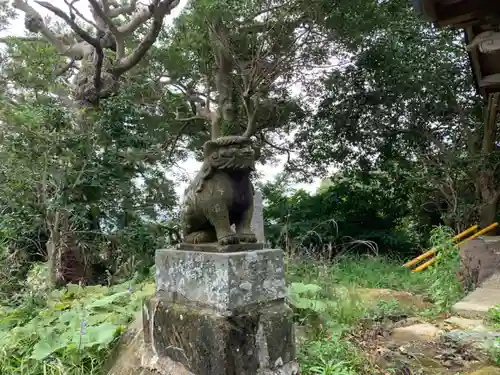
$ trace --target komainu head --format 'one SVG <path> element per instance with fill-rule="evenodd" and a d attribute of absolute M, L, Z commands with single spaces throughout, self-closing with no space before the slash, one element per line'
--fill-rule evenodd
<path fill-rule="evenodd" d="M 260 155 L 258 148 L 254 147 L 252 141 L 248 138 L 240 136 L 228 136 L 219 138 L 213 141 L 209 141 L 204 144 L 204 153 L 205 163 L 208 163 L 213 169 L 239 171 L 243 170 L 254 171 L 255 169 L 255 162 Z"/>

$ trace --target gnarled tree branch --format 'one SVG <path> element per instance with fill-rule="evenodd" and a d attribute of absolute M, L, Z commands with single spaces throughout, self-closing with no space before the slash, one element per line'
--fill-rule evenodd
<path fill-rule="evenodd" d="M 115 74 L 120 75 L 131 69 L 133 67 L 141 60 L 156 40 L 161 29 L 162 28 L 165 15 L 168 14 L 179 4 L 180 0 L 164 0 L 159 2 L 156 0 L 150 6 L 152 9 L 152 23 L 145 37 L 129 56 L 127 56 L 117 62 L 117 66 L 112 70 Z"/>
<path fill-rule="evenodd" d="M 40 14 L 24 0 L 13 0 L 13 7 L 20 10 L 25 13 L 25 26 L 30 32 L 39 33 L 50 43 L 54 46 L 59 53 L 77 59 L 81 59 L 90 53 L 92 48 L 85 43 L 77 43 L 70 45 L 65 44 L 55 33 L 46 26 Z"/>
<path fill-rule="evenodd" d="M 164 18 L 174 8 L 178 5 L 180 0 L 153 0 L 150 5 L 136 12 L 128 23 L 120 26 L 114 23 L 113 19 L 123 14 L 132 14 L 136 9 L 138 0 L 130 0 L 129 4 L 121 6 L 114 0 L 89 0 L 95 23 L 87 20 L 74 8 L 74 3 L 79 0 L 65 0 L 70 10 L 70 15 L 46 1 L 35 0 L 36 3 L 53 13 L 63 20 L 82 41 L 78 42 L 62 40 L 46 25 L 38 12 L 28 4 L 27 0 L 13 0 L 13 6 L 25 13 L 25 25 L 28 30 L 35 33 L 41 33 L 44 38 L 56 48 L 58 52 L 75 60 L 81 60 L 86 69 L 81 69 L 75 92 L 76 98 L 96 105 L 99 99 L 111 95 L 117 90 L 120 76 L 138 64 L 156 40 L 163 25 Z M 125 38 L 150 19 L 152 20 L 147 34 L 139 44 L 130 54 L 126 56 Z M 103 48 L 110 48 L 116 52 L 116 58 L 106 65 L 106 69 L 103 69 L 104 53 Z M 95 36 L 86 31 L 75 22 L 75 14 L 95 28 Z M 91 81 L 89 74 L 93 74 L 94 88 L 88 86 Z"/>
<path fill-rule="evenodd" d="M 36 0 L 35 2 L 53 13 L 64 20 L 79 37 L 89 44 L 96 48 L 99 46 L 99 41 L 95 38 L 90 35 L 84 30 L 68 15 L 65 12 L 49 3 L 48 2 Z"/>

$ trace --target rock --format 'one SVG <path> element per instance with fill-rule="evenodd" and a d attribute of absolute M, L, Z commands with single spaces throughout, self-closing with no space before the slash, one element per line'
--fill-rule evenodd
<path fill-rule="evenodd" d="M 157 292 L 173 300 L 182 297 L 185 301 L 210 306 L 221 311 L 231 311 L 253 304 L 262 304 L 278 300 L 283 300 L 286 296 L 286 289 L 284 271 L 283 251 L 279 249 L 271 249 L 222 253 L 205 252 L 170 249 L 156 251 L 156 278 Z"/>
<path fill-rule="evenodd" d="M 500 274 L 493 276 L 484 283 L 489 287 L 480 287 L 476 289 L 452 307 L 452 311 L 457 315 L 467 318 L 475 319 L 487 317 L 489 309 L 494 307 L 500 303 Z M 493 283 L 499 283 L 495 287 Z M 486 284 L 488 282 L 491 284 Z"/>
<path fill-rule="evenodd" d="M 500 375 L 500 368 L 489 366 L 490 367 L 485 367 L 481 369 L 475 371 L 471 373 L 468 374 L 471 375 Z"/>
<path fill-rule="evenodd" d="M 421 319 L 417 317 L 409 317 L 395 322 L 391 324 L 391 328 L 393 329 L 422 323 Z"/>
<path fill-rule="evenodd" d="M 293 312 L 286 304 L 278 302 L 263 306 L 255 306 L 251 309 L 240 310 L 227 317 L 214 309 L 181 304 L 163 300 L 162 297 L 153 297 L 145 307 L 145 327 L 151 326 L 150 334 L 146 336 L 146 342 L 150 342 L 154 351 L 162 358 L 170 358 L 174 361 L 182 364 L 196 375 L 222 375 L 237 374 L 258 375 L 271 374 L 294 375 L 298 373 L 298 365 L 295 361 L 295 335 L 293 321 Z"/>
<path fill-rule="evenodd" d="M 399 327 L 392 330 L 391 336 L 394 341 L 403 343 L 415 341 L 426 342 L 436 341 L 442 333 L 440 329 L 431 324 L 425 323 L 403 327 Z"/>
<path fill-rule="evenodd" d="M 263 200 L 263 195 L 257 188 L 254 192 L 254 200 L 253 213 L 251 227 L 257 238 L 257 243 L 266 243 L 264 228 Z"/>
<path fill-rule="evenodd" d="M 484 236 L 481 238 L 476 238 L 469 241 L 460 246 L 461 264 L 461 269 L 458 276 L 466 290 L 470 290 L 482 284 L 491 276 L 498 271 L 500 264 L 500 244 L 499 237 L 493 236 Z"/>
<path fill-rule="evenodd" d="M 445 323 L 447 323 L 456 327 L 463 330 L 473 329 L 478 327 L 482 327 L 482 320 L 472 319 L 463 318 L 455 316 L 453 316 L 445 320 Z"/>
<path fill-rule="evenodd" d="M 122 337 L 105 364 L 103 374 L 114 375 L 194 375 L 180 364 L 175 362 L 168 358 L 161 358 L 152 351 L 144 339 L 143 330 L 142 313 L 132 324 Z"/>
<path fill-rule="evenodd" d="M 477 329 L 468 331 L 454 330 L 448 332 L 443 336 L 447 339 L 465 345 L 471 346 L 477 349 L 487 349 L 493 347 L 496 343 L 497 339 L 500 338 L 500 332 L 489 331 L 481 329 Z"/>
<path fill-rule="evenodd" d="M 295 355 L 295 330 L 292 310 L 285 302 L 286 292 L 284 272 L 284 252 L 279 249 L 237 251 L 232 253 L 196 251 L 191 249 L 199 245 L 183 244 L 183 251 L 178 248 L 156 251 L 156 280 L 157 294 L 143 305 L 143 321 L 144 341 L 159 358 L 169 358 L 174 363 L 181 364 L 195 375 L 297 375 L 299 371 Z M 238 244 L 239 248 L 248 244 Z"/>
<path fill-rule="evenodd" d="M 397 300 L 402 306 L 409 307 L 413 307 L 420 310 L 424 309 L 430 306 L 430 304 L 424 301 L 422 297 L 414 295 L 408 292 L 404 291 L 396 291 L 389 289 L 381 289 L 361 288 L 356 290 L 356 294 L 363 300 L 373 301 L 373 303 L 377 303 L 379 301 L 386 301 Z"/>

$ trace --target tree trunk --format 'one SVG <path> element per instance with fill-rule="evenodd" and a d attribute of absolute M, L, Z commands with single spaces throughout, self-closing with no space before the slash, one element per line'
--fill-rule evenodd
<path fill-rule="evenodd" d="M 54 231 L 55 230 L 50 230 L 50 235 L 49 239 L 46 244 L 49 279 L 50 287 L 53 288 L 57 285 L 59 264 L 58 259 L 58 255 L 56 243 L 59 243 L 58 236 L 58 232 Z"/>
<path fill-rule="evenodd" d="M 479 224 L 482 229 L 497 221 L 497 208 L 500 195 L 500 191 L 496 189 L 494 171 L 485 171 L 480 173 L 477 184 L 478 184 L 481 198 L 481 204 L 479 208 Z M 496 231 L 492 231 L 488 234 L 496 234 Z"/>
<path fill-rule="evenodd" d="M 488 104 L 485 109 L 484 114 L 484 128 L 481 151 L 486 162 L 479 172 L 477 181 L 476 183 L 479 189 L 481 197 L 481 205 L 479 213 L 480 226 L 483 228 L 495 222 L 497 217 L 497 208 L 500 192 L 496 186 L 496 178 L 495 167 L 489 157 L 496 151 L 497 127 L 497 109 L 500 98 L 500 94 L 496 93 L 488 96 Z M 496 234 L 496 230 L 489 232 L 489 234 Z"/>
<path fill-rule="evenodd" d="M 86 284 L 92 279 L 92 269 L 88 265 L 82 250 L 70 229 L 70 219 L 68 213 L 57 213 L 54 215 L 54 220 L 48 220 L 47 222 L 49 229 L 50 237 L 46 244 L 50 283 L 52 288 L 59 288 L 69 283 L 74 284 Z"/>
<path fill-rule="evenodd" d="M 479 214 L 479 218 L 480 228 L 484 228 L 488 226 L 497 221 L 497 209 L 498 199 L 493 200 L 495 201 L 490 201 L 483 204 L 480 209 Z M 496 230 L 492 230 L 489 234 L 496 233 Z"/>
<path fill-rule="evenodd" d="M 61 257 L 60 248 L 60 244 L 61 240 L 60 233 L 60 221 L 61 217 L 59 212 L 49 213 L 46 219 L 46 223 L 48 230 L 49 234 L 49 238 L 46 244 L 50 288 L 55 288 L 59 286 L 60 282 L 60 255 Z"/>

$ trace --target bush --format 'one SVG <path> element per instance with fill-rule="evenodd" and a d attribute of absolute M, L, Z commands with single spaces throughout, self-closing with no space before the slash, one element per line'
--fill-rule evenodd
<path fill-rule="evenodd" d="M 392 187 L 390 179 L 383 174 L 372 174 L 368 176 L 358 174 L 346 175 L 339 175 L 329 186 L 324 186 L 314 195 L 301 190 L 289 195 L 280 183 L 268 184 L 263 189 L 267 204 L 264 211 L 268 238 L 275 245 L 286 247 L 314 248 L 317 253 L 331 252 L 333 256 L 347 248 L 355 248 L 360 252 L 373 251 L 375 246 L 382 253 L 403 256 L 414 253 L 419 244 L 416 226 L 410 215 L 410 206 L 405 189 Z"/>
<path fill-rule="evenodd" d="M 71 284 L 61 290 L 56 290 L 45 296 L 33 293 L 27 294 L 19 307 L 0 307 L 0 373 L 7 375 L 43 375 L 47 374 L 62 375 L 81 375 L 98 374 L 103 361 L 112 346 L 140 309 L 144 297 L 154 294 L 154 283 L 150 282 L 142 285 L 127 283 L 112 287 L 96 286 L 82 287 Z"/>
<path fill-rule="evenodd" d="M 360 326 L 361 321 L 381 321 L 392 316 L 419 314 L 434 317 L 449 310 L 452 305 L 464 296 L 460 282 L 455 275 L 460 263 L 459 253 L 453 248 L 450 240 L 452 233 L 448 228 L 438 227 L 433 229 L 431 237 L 431 245 L 439 248 L 436 265 L 421 273 L 412 273 L 399 262 L 395 262 L 383 257 L 359 256 L 348 256 L 334 262 L 327 262 L 299 259 L 287 259 L 288 295 L 288 304 L 294 309 L 296 321 L 300 327 L 297 345 L 298 357 L 301 364 L 301 375 L 319 375 L 386 374 L 387 372 L 375 368 L 358 348 L 348 339 Z M 359 288 L 379 288 L 410 292 L 428 297 L 435 304 L 416 312 L 414 307 L 396 299 L 372 301 L 359 294 Z M 500 356 L 496 352 L 494 356 L 497 361 Z"/>

